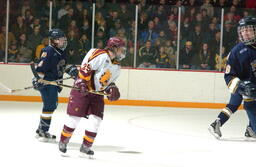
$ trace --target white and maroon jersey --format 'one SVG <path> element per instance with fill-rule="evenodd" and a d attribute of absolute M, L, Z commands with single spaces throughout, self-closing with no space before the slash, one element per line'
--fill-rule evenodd
<path fill-rule="evenodd" d="M 118 77 L 120 74 L 120 72 L 121 68 L 119 64 L 113 64 L 111 60 L 107 51 L 102 49 L 90 49 L 89 51 L 84 58 L 82 62 L 81 67 L 82 67 L 88 63 L 92 71 L 94 71 L 92 79 L 94 79 L 95 92 L 96 91 L 101 91 L 106 89 L 109 84 L 115 82 Z"/>

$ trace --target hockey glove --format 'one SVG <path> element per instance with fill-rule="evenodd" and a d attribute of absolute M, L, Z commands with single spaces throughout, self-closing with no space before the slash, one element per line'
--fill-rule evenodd
<path fill-rule="evenodd" d="M 256 100 L 256 83 L 254 83 L 248 80 L 244 80 L 246 81 L 240 81 L 238 85 L 238 93 L 245 97 L 249 99 L 253 99 Z"/>
<path fill-rule="evenodd" d="M 33 79 L 32 77 L 32 83 L 35 90 L 41 90 L 44 86 L 44 84 L 39 82 L 38 83 L 38 79 L 34 77 Z"/>
<path fill-rule="evenodd" d="M 111 83 L 105 90 L 106 94 L 107 93 L 111 95 L 107 96 L 108 100 L 113 101 L 115 101 L 119 99 L 120 97 L 120 93 L 118 87 L 113 83 Z"/>
<path fill-rule="evenodd" d="M 88 89 L 89 91 L 88 86 L 86 82 L 86 81 L 80 78 L 76 80 L 74 86 L 78 88 L 79 88 L 79 92 L 83 94 L 84 96 L 88 95 Z"/>
<path fill-rule="evenodd" d="M 76 78 L 78 75 L 78 70 L 76 66 L 74 65 L 70 65 L 66 67 L 68 68 L 65 69 L 65 72 L 73 78 Z"/>

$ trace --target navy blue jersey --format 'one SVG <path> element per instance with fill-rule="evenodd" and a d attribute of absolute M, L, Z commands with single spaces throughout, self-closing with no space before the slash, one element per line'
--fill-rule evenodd
<path fill-rule="evenodd" d="M 255 82 L 256 76 L 256 48 L 254 48 L 251 46 L 244 45 L 243 43 L 239 43 L 232 49 L 228 57 L 228 58 L 225 75 L 224 74 L 225 81 L 229 88 L 233 84 L 233 80 L 249 80 Z"/>
<path fill-rule="evenodd" d="M 44 78 L 43 79 L 50 81 L 60 79 L 62 78 L 64 73 L 64 69 L 66 65 L 66 54 L 65 52 L 50 45 L 42 49 L 41 56 L 38 65 L 36 69 L 37 72 L 40 72 L 44 74 Z"/>

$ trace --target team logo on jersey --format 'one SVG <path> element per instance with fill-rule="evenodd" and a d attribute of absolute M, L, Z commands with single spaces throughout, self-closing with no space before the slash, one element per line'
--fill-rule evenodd
<path fill-rule="evenodd" d="M 99 80 L 102 86 L 107 86 L 108 84 L 108 82 L 111 77 L 112 76 L 110 71 L 108 70 L 105 72 L 104 73 L 100 78 L 100 80 Z"/>
<path fill-rule="evenodd" d="M 231 70 L 231 66 L 228 64 L 226 67 L 225 73 L 228 74 L 229 74 Z"/>
<path fill-rule="evenodd" d="M 41 58 L 43 58 L 47 56 L 47 52 L 44 52 L 41 54 Z"/>

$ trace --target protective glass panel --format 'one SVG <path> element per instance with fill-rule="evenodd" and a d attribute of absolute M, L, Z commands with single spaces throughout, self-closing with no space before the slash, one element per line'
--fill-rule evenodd
<path fill-rule="evenodd" d="M 178 18 L 178 9 L 176 6 L 158 5 L 144 5 L 143 3 L 139 5 L 138 35 L 138 47 L 137 68 L 166 68 L 170 69 L 171 68 L 176 69 L 176 52 L 177 48 Z"/>
<path fill-rule="evenodd" d="M 78 1 L 56 1 L 56 3 L 53 8 L 53 23 L 52 28 L 59 28 L 64 31 L 67 37 L 67 42 L 68 42 L 66 50 L 67 56 L 67 63 L 70 64 L 81 64 L 82 61 L 84 57 L 90 49 L 91 47 L 92 25 L 92 3 L 88 2 Z"/>
<path fill-rule="evenodd" d="M 182 17 L 181 18 L 181 28 L 179 58 L 179 69 L 190 70 L 216 70 L 216 65 L 215 56 L 219 53 L 220 43 L 220 38 L 221 8 L 214 8 L 211 6 L 205 9 L 203 5 L 196 7 L 182 7 L 181 12 Z"/>
<path fill-rule="evenodd" d="M 0 62 L 5 62 L 5 49 L 6 51 L 5 47 L 7 45 L 5 44 L 6 40 L 5 34 L 6 24 L 6 0 L 0 0 L 0 23 L 3 23 L 1 24 L 0 35 Z"/>
<path fill-rule="evenodd" d="M 34 1 L 36 0 L 26 0 L 22 1 L 18 0 L 13 0 L 15 1 L 10 1 L 10 11 L 9 22 L 8 45 L 8 62 L 27 63 L 34 61 L 38 58 L 40 54 L 38 53 L 39 48 L 42 48 L 43 42 L 44 37 L 47 36 L 48 31 L 49 11 L 49 1 L 40 0 Z"/>
<path fill-rule="evenodd" d="M 126 57 L 121 61 L 121 65 L 124 67 L 133 67 L 134 53 L 134 44 L 135 36 L 134 38 L 135 26 L 135 5 L 132 5 L 128 3 L 102 3 L 99 1 L 96 2 L 95 21 L 95 32 L 94 47 L 97 48 L 104 48 L 106 45 L 107 41 L 109 38 L 114 36 L 119 37 L 124 40 L 125 44 L 126 44 L 127 50 Z"/>

